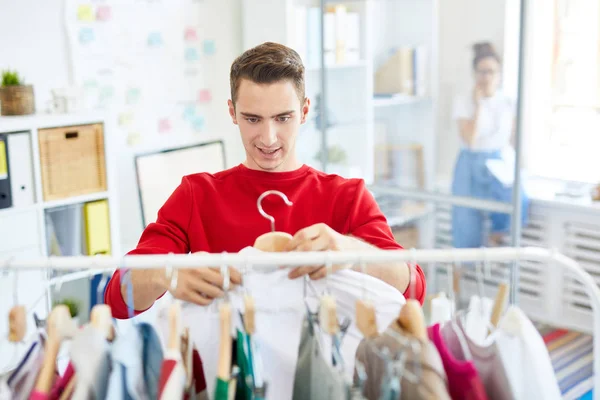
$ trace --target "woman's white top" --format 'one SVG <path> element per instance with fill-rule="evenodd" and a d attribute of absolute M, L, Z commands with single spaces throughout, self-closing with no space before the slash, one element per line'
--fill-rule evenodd
<path fill-rule="evenodd" d="M 501 150 L 509 146 L 513 128 L 513 123 L 516 113 L 516 105 L 514 101 L 499 90 L 492 97 L 482 97 L 480 101 L 480 106 L 479 115 L 477 123 L 477 136 L 471 148 L 462 140 L 462 146 L 471 150 L 480 151 L 488 151 Z M 472 119 L 475 112 L 475 106 L 472 91 L 465 95 L 460 95 L 455 98 L 453 108 L 453 119 L 457 121 L 463 119 Z"/>

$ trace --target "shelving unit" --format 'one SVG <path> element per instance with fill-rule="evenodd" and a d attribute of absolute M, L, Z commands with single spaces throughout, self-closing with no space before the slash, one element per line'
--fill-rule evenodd
<path fill-rule="evenodd" d="M 298 140 L 298 150 L 302 161 L 317 168 L 351 177 L 361 177 L 369 184 L 376 180 L 376 159 L 381 156 L 376 149 L 415 142 L 415 132 L 419 132 L 418 143 L 423 147 L 425 164 L 429 166 L 434 159 L 436 106 L 435 100 L 437 28 L 437 0 L 412 1 L 408 0 L 349 0 L 345 1 L 323 0 L 323 4 L 317 0 L 243 0 L 243 48 L 247 49 L 266 41 L 273 41 L 286 44 L 308 58 L 306 78 L 307 95 L 312 101 L 311 115 Z M 395 94 L 388 97 L 374 96 L 374 82 L 377 70 L 391 54 L 392 48 L 411 47 L 425 49 L 425 75 L 422 79 L 426 88 L 417 95 Z M 340 35 L 338 26 L 327 26 L 326 13 L 322 18 L 326 26 L 321 30 L 321 20 L 315 25 L 315 15 L 310 12 L 325 12 L 338 5 L 345 5 L 345 12 L 358 14 L 358 61 L 339 64 L 332 63 L 330 53 L 325 54 L 325 66 L 314 64 L 315 54 L 320 54 L 321 46 L 331 51 L 331 34 Z M 315 156 L 324 148 L 333 146 L 343 149 L 347 156 L 345 164 L 329 163 L 324 167 Z M 324 92 L 325 96 L 327 125 L 322 127 L 320 105 Z M 430 187 L 433 179 L 434 167 L 425 171 L 425 187 Z M 385 132 L 382 136 L 375 128 L 376 124 L 385 125 Z M 345 14 L 334 23 L 345 22 Z M 342 42 L 349 42 L 347 31 Z"/>
<path fill-rule="evenodd" d="M 68 239 L 75 244 L 72 248 L 74 253 L 65 252 L 61 255 L 89 255 L 85 231 L 86 218 L 83 210 L 105 199 L 108 206 L 108 218 L 101 223 L 108 224 L 108 237 L 107 250 L 112 254 L 121 254 L 120 246 L 116 173 L 111 134 L 113 130 L 109 119 L 102 113 L 90 113 L 77 115 L 37 115 L 10 117 L 0 117 L 0 134 L 5 134 L 9 138 L 13 135 L 26 134 L 28 138 L 28 147 L 17 150 L 8 146 L 8 157 L 26 161 L 26 152 L 31 154 L 31 164 L 20 164 L 24 170 L 31 172 L 31 176 L 20 174 L 25 183 L 18 184 L 34 194 L 25 201 L 15 202 L 11 207 L 0 209 L 0 257 L 19 259 L 35 258 L 56 254 L 57 232 L 65 232 L 72 236 Z M 101 129 L 103 148 L 103 167 L 106 183 L 106 190 L 52 200 L 44 200 L 42 165 L 40 157 L 40 136 L 52 128 L 65 128 L 65 135 L 74 135 L 77 129 L 94 125 Z M 40 296 L 44 296 L 44 282 L 47 272 L 29 271 L 16 273 L 18 302 L 38 312 L 41 318 L 45 317 L 46 307 L 54 293 L 47 293 L 46 301 L 40 301 Z M 90 292 L 93 286 L 88 279 L 63 285 L 60 297 L 76 297 L 80 302 L 82 319 L 86 319 L 91 300 Z M 14 277 L 3 272 L 0 265 L 0 308 L 7 309 L 11 306 L 14 292 Z M 9 175 L 16 175 L 21 171 L 11 170 L 9 165 Z M 0 321 L 0 333 L 5 331 L 4 321 Z M 60 155 L 54 162 L 60 163 L 66 156 Z M 11 186 L 18 182 L 11 180 Z M 33 323 L 33 319 L 29 317 L 28 322 Z M 54 237 L 49 232 L 56 232 Z M 81 136 L 87 132 L 80 131 Z"/>

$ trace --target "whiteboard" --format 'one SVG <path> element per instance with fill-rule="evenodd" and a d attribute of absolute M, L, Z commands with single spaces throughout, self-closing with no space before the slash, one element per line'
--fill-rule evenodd
<path fill-rule="evenodd" d="M 226 165 L 223 140 L 210 142 L 137 155 L 135 159 L 135 164 L 142 217 L 144 227 L 155 221 L 159 210 L 173 192 L 180 184 L 184 176 L 201 172 L 214 173 L 224 170 Z"/>

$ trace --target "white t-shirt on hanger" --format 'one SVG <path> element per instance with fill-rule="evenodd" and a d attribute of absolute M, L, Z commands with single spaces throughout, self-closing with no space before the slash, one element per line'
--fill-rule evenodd
<path fill-rule="evenodd" d="M 254 298 L 256 311 L 255 317 L 256 333 L 253 337 L 258 345 L 264 367 L 264 376 L 268 386 L 266 399 L 281 400 L 291 399 L 300 338 L 302 321 L 306 313 L 304 298 L 304 282 L 302 278 L 291 280 L 287 277 L 289 269 L 277 270 L 264 273 L 256 270 L 244 275 L 244 288 L 238 287 L 229 293 L 233 311 L 233 327 L 242 325 L 237 311 L 243 311 L 244 290 L 248 290 Z M 378 327 L 381 332 L 398 316 L 399 310 L 406 300 L 398 290 L 378 279 L 350 270 L 342 270 L 325 279 L 311 282 L 319 295 L 327 289 L 336 298 L 338 318 L 350 317 L 352 322 L 342 342 L 342 352 L 344 359 L 346 375 L 350 382 L 353 374 L 355 353 L 362 336 L 354 322 L 356 300 L 362 298 L 365 287 L 368 298 L 375 304 Z M 204 365 L 208 393 L 213 393 L 218 360 L 219 338 L 219 326 L 218 301 L 207 307 L 185 304 L 182 311 L 182 321 L 190 327 L 190 335 L 198 349 Z M 159 311 L 157 321 L 158 328 L 164 335 L 168 335 L 168 320 L 166 312 Z M 331 339 L 324 335 L 321 342 L 324 347 L 324 354 L 330 354 Z M 316 311 L 317 303 L 312 301 L 311 310 Z M 307 292 L 309 296 L 313 293 L 309 288 Z M 168 301 L 161 303 L 168 305 Z"/>
<path fill-rule="evenodd" d="M 477 126 L 478 131 L 476 140 L 470 150 L 477 151 L 487 151 L 502 150 L 509 146 L 512 134 L 514 120 L 516 113 L 516 103 L 499 89 L 492 97 L 482 97 L 481 101 Z M 475 111 L 475 106 L 472 91 L 467 94 L 459 95 L 455 97 L 453 107 L 453 118 L 456 122 L 461 119 L 472 119 Z M 467 145 L 461 140 L 463 147 L 467 147 Z"/>

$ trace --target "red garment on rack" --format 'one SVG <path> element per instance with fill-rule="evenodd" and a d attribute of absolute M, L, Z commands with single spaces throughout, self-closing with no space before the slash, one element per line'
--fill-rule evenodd
<path fill-rule="evenodd" d="M 340 233 L 352 235 L 382 249 L 402 249 L 396 241 L 386 220 L 374 198 L 360 179 L 345 179 L 335 175 L 328 175 L 305 165 L 295 171 L 275 173 L 249 169 L 241 164 L 233 168 L 214 174 L 202 173 L 186 176 L 159 211 L 157 221 L 148 225 L 144 231 L 136 248 L 128 254 L 154 254 L 183 253 L 203 251 L 214 253 L 235 252 L 252 245 L 257 237 L 271 230 L 270 221 L 261 216 L 257 208 L 257 198 L 266 190 L 277 190 L 286 194 L 293 205 L 288 207 L 279 196 L 267 196 L 262 203 L 263 210 L 275 218 L 275 230 L 286 232 L 293 235 L 299 230 L 317 223 L 324 223 Z M 105 303 L 111 306 L 114 318 L 128 318 L 128 311 L 120 290 L 120 272 L 116 271 L 108 285 L 105 295 Z M 404 292 L 407 297 L 412 293 L 423 304 L 426 287 L 424 274 L 418 266 L 412 277 L 414 289 Z M 136 315 L 146 310 L 136 310 Z"/>

